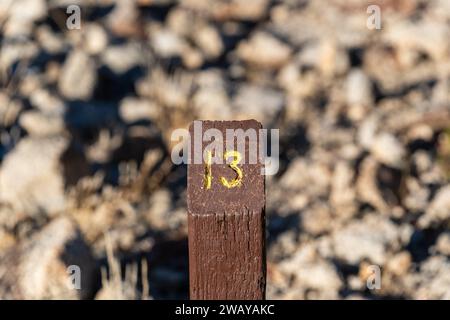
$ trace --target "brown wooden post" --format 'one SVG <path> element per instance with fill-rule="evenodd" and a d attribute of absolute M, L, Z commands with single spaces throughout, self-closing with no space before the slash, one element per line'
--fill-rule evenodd
<path fill-rule="evenodd" d="M 265 251 L 265 179 L 261 172 L 262 165 L 260 161 L 255 164 L 249 164 L 249 152 L 255 152 L 248 146 L 252 143 L 256 143 L 259 152 L 259 131 L 262 127 L 260 123 L 254 120 L 243 121 L 201 121 L 201 132 L 196 131 L 193 124 L 190 128 L 191 143 L 190 162 L 188 166 L 188 194 L 187 198 L 188 210 L 190 290 L 190 299 L 265 299 L 266 270 Z M 235 166 L 225 161 L 221 164 L 210 164 L 211 156 L 216 156 L 206 152 L 206 159 L 201 155 L 202 163 L 198 164 L 193 163 L 195 153 L 203 153 L 204 148 L 214 139 L 204 141 L 199 135 L 212 128 L 218 129 L 223 135 L 223 156 L 228 151 L 226 147 L 226 129 L 254 129 L 258 135 L 245 139 L 245 161 L 241 161 Z M 230 161 L 236 153 L 229 153 L 225 156 L 231 157 Z"/>

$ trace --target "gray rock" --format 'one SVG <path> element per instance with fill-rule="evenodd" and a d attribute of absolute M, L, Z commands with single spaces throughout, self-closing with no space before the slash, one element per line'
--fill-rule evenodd
<path fill-rule="evenodd" d="M 395 225 L 387 219 L 377 215 L 371 214 L 366 216 L 360 221 L 353 221 L 343 228 L 335 231 L 333 237 L 334 250 L 337 257 L 351 264 L 357 264 L 364 259 L 368 259 L 372 262 L 382 266 L 387 260 L 389 249 L 395 250 L 399 249 L 400 243 L 400 237 L 399 232 Z"/>
<path fill-rule="evenodd" d="M 354 69 L 350 71 L 347 77 L 346 84 L 346 98 L 349 109 L 348 112 L 350 118 L 354 120 L 361 120 L 367 114 L 368 108 L 372 106 L 374 100 L 372 90 L 372 85 L 369 78 L 367 76 L 362 70 L 358 69 Z"/>
<path fill-rule="evenodd" d="M 193 33 L 193 38 L 196 44 L 202 51 L 208 59 L 216 58 L 221 55 L 224 49 L 223 43 L 219 33 L 216 28 L 210 25 L 204 25 L 198 27 Z"/>
<path fill-rule="evenodd" d="M 356 197 L 356 191 L 353 187 L 353 183 L 354 175 L 350 166 L 344 161 L 340 161 L 335 166 L 331 184 L 330 203 L 336 213 L 340 218 L 347 219 L 351 218 L 357 211 L 355 203 Z"/>
<path fill-rule="evenodd" d="M 389 259 L 386 266 L 386 270 L 391 273 L 398 277 L 400 277 L 403 275 L 407 274 L 412 265 L 412 259 L 411 254 L 407 251 L 402 251 Z"/>
<path fill-rule="evenodd" d="M 187 44 L 184 39 L 175 33 L 170 30 L 159 27 L 155 27 L 151 32 L 151 44 L 157 55 L 164 58 L 168 58 L 176 56 L 182 56 L 183 52 L 187 46 Z"/>
<path fill-rule="evenodd" d="M 24 39 L 19 40 L 21 41 L 2 41 L 2 45 L 0 49 L 0 70 L 6 74 L 10 74 L 12 65 L 17 62 L 21 60 L 25 60 L 30 59 L 34 57 L 38 54 L 39 50 L 37 44 L 31 41 Z"/>
<path fill-rule="evenodd" d="M 428 201 L 430 193 L 428 189 L 420 184 L 416 179 L 411 178 L 407 178 L 405 182 L 406 188 L 408 192 L 403 201 L 405 205 L 409 210 L 417 212 L 420 211 L 424 211 L 428 205 Z"/>
<path fill-rule="evenodd" d="M 60 137 L 29 137 L 21 139 L 17 146 L 7 154 L 3 161 L 0 171 L 0 200 L 11 207 L 16 212 L 28 215 L 45 212 L 48 216 L 54 215 L 64 210 L 66 203 L 64 190 L 66 186 L 74 184 L 79 178 L 87 173 L 87 167 L 84 157 L 74 149 L 70 147 L 68 138 Z"/>
<path fill-rule="evenodd" d="M 52 94 L 48 90 L 42 89 L 32 90 L 30 97 L 30 102 L 34 107 L 38 109 L 42 112 L 47 114 L 58 115 L 63 115 L 66 110 L 65 103 L 58 97 Z"/>
<path fill-rule="evenodd" d="M 130 44 L 111 46 L 107 47 L 105 51 L 102 54 L 101 58 L 102 62 L 108 66 L 111 70 L 118 74 L 122 74 L 134 67 L 140 66 L 144 64 L 145 60 L 144 56 L 142 53 L 142 48 L 138 44 L 134 43 L 128 43 Z"/>
<path fill-rule="evenodd" d="M 6 93 L 0 91 L 0 123 L 5 126 L 9 126 L 13 124 L 17 119 L 19 115 L 23 108 L 23 106 L 20 100 L 11 100 Z"/>
<path fill-rule="evenodd" d="M 345 73 L 349 67 L 350 64 L 348 56 L 344 48 L 341 48 L 337 42 L 330 39 L 322 39 L 324 40 L 305 44 L 305 48 L 301 50 L 298 56 L 298 60 L 301 65 L 313 67 L 320 71 L 326 77 L 331 77 L 337 75 L 341 75 Z"/>
<path fill-rule="evenodd" d="M 221 73 L 216 70 L 212 71 L 207 71 L 200 73 L 196 79 L 197 84 L 199 88 L 195 93 L 192 99 L 197 116 L 201 119 L 222 120 L 231 120 L 233 117 L 231 105 L 226 89 L 226 82 Z"/>
<path fill-rule="evenodd" d="M 83 26 L 84 34 L 84 42 L 83 40 L 84 49 L 90 54 L 98 54 L 105 50 L 108 44 L 108 36 L 104 28 L 100 24 L 96 23 L 90 23 Z"/>
<path fill-rule="evenodd" d="M 293 285 L 299 292 L 299 296 L 290 297 L 292 298 L 303 299 L 307 298 L 326 299 L 338 299 L 338 293 L 343 284 L 338 273 L 332 263 L 320 257 L 315 249 L 312 245 L 304 245 L 297 250 L 291 257 L 282 261 L 279 267 L 281 271 L 293 277 Z M 313 296 L 307 296 L 308 291 L 313 291 Z"/>
<path fill-rule="evenodd" d="M 422 51 L 427 53 L 434 59 L 438 61 L 445 58 L 448 53 L 449 48 L 446 40 L 450 37 L 449 30 L 442 24 L 438 23 L 434 23 L 430 20 L 426 19 L 416 23 L 406 20 L 400 20 L 394 25 L 387 29 L 387 32 L 383 34 L 385 41 L 396 48 L 400 52 L 399 57 L 403 56 L 403 55 L 407 57 L 411 55 L 411 51 Z M 407 61 L 401 60 L 407 66 L 411 66 L 410 63 L 414 63 L 414 60 L 409 63 Z"/>
<path fill-rule="evenodd" d="M 450 256 L 450 232 L 447 231 L 447 232 L 441 234 L 438 238 L 436 242 L 435 249 L 438 252 L 443 255 Z"/>
<path fill-rule="evenodd" d="M 239 88 L 237 95 L 233 99 L 232 104 L 237 117 L 241 119 L 249 119 L 253 118 L 261 122 L 264 127 L 268 127 L 272 121 L 274 121 L 284 107 L 284 98 L 281 92 L 273 89 L 252 85 L 244 85 Z"/>
<path fill-rule="evenodd" d="M 140 15 L 139 10 L 137 6 L 137 1 L 114 1 L 115 5 L 113 11 L 108 15 L 106 19 L 106 23 L 110 30 L 116 35 L 122 37 L 138 36 L 142 34 L 142 30 L 143 22 L 140 21 Z"/>
<path fill-rule="evenodd" d="M 204 14 L 206 13 L 214 18 L 221 20 L 236 20 L 256 21 L 261 19 L 267 12 L 269 4 L 269 0 L 253 0 L 241 1 L 237 0 L 227 1 L 219 0 L 213 5 L 207 0 L 183 0 L 183 5 L 192 10 L 198 11 Z"/>
<path fill-rule="evenodd" d="M 59 54 L 63 52 L 67 45 L 67 43 L 63 36 L 52 31 L 50 27 L 46 25 L 39 27 L 36 31 L 36 37 L 41 47 L 51 54 Z"/>
<path fill-rule="evenodd" d="M 4 29 L 4 33 L 7 37 L 28 36 L 32 33 L 34 22 L 45 17 L 47 14 L 47 5 L 45 0 L 6 0 L 1 2 L 0 12 L 0 16 L 6 13 L 7 19 Z"/>
<path fill-rule="evenodd" d="M 85 52 L 78 50 L 73 50 L 66 59 L 66 60 L 62 69 L 58 85 L 59 90 L 65 98 L 73 100 L 79 99 L 80 100 L 87 100 L 91 98 L 96 82 L 96 76 L 97 78 L 95 63 Z"/>
<path fill-rule="evenodd" d="M 370 149 L 375 139 L 376 134 L 377 132 L 379 121 L 380 121 L 378 115 L 372 113 L 372 114 L 366 117 L 362 122 L 358 129 L 357 137 L 358 141 L 359 144 L 363 147 L 367 149 Z"/>
<path fill-rule="evenodd" d="M 284 192 L 292 191 L 291 192 L 306 194 L 312 196 L 323 196 L 328 195 L 331 178 L 331 174 L 326 166 L 321 163 L 312 161 L 309 159 L 307 160 L 301 157 L 297 157 L 291 161 L 287 171 L 283 175 L 280 180 L 280 186 Z"/>
<path fill-rule="evenodd" d="M 388 166 L 399 168 L 403 167 L 406 153 L 406 151 L 404 147 L 396 137 L 391 134 L 387 133 L 380 133 L 375 137 L 370 149 L 375 158 L 380 162 Z"/>
<path fill-rule="evenodd" d="M 57 115 L 45 114 L 38 111 L 28 111 L 21 114 L 19 121 L 20 125 L 26 130 L 29 135 L 37 137 L 40 136 L 50 136 L 60 134 L 64 131 L 64 121 L 61 117 Z"/>
<path fill-rule="evenodd" d="M 418 223 L 421 228 L 426 228 L 433 224 L 438 224 L 443 223 L 450 220 L 450 186 L 447 185 L 440 189 L 434 197 L 424 215 L 420 217 Z"/>
<path fill-rule="evenodd" d="M 149 100 L 146 100 L 133 97 L 127 97 L 121 101 L 119 109 L 120 115 L 123 120 L 128 123 L 134 122 L 140 120 L 149 120 L 154 121 L 160 116 L 161 110 L 160 106 Z"/>
<path fill-rule="evenodd" d="M 424 262 L 422 264 L 420 268 L 420 274 L 415 277 L 418 283 L 418 287 L 413 292 L 413 299 L 441 299 L 446 300 L 450 299 L 450 263 L 445 256 L 434 256 L 429 258 Z"/>
<path fill-rule="evenodd" d="M 388 212 L 388 206 L 383 197 L 378 187 L 376 175 L 378 167 L 379 166 L 376 160 L 372 157 L 368 157 L 363 160 L 361 165 L 360 172 L 356 182 L 356 189 L 359 200 L 364 203 L 364 202 L 368 203 L 374 207 L 380 212 L 384 214 Z"/>
<path fill-rule="evenodd" d="M 279 40 L 268 34 L 259 32 L 254 35 L 248 40 L 244 40 L 238 45 L 237 52 L 238 56 L 245 62 L 249 64 L 263 68 L 276 69 L 280 67 L 286 63 L 290 57 L 292 51 L 290 47 Z"/>
<path fill-rule="evenodd" d="M 12 248 L 0 261 L 0 298 L 5 299 L 86 299 L 92 296 L 95 283 L 96 269 L 95 261 L 75 224 L 69 218 L 57 218 L 42 230 L 24 243 Z M 80 267 L 80 290 L 73 286 L 70 266 Z"/>
<path fill-rule="evenodd" d="M 304 231 L 314 236 L 319 235 L 328 231 L 333 227 L 333 216 L 331 211 L 329 207 L 325 204 L 320 203 L 316 203 L 304 210 L 301 214 L 301 225 Z"/>
<path fill-rule="evenodd" d="M 52 213 L 58 212 L 64 208 L 64 182 L 59 161 L 61 155 L 68 146 L 68 141 L 63 138 L 24 138 L 20 142 L 12 152 L 8 153 L 3 162 L 0 173 L 0 199 L 14 207 L 16 211 L 35 212 L 42 210 Z"/>

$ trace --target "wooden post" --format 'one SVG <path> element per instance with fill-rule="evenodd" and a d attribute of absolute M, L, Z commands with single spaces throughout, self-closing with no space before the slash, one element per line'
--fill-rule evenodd
<path fill-rule="evenodd" d="M 198 121 L 201 125 L 201 131 L 196 130 L 194 123 L 190 128 L 191 143 L 190 162 L 188 166 L 188 213 L 190 292 L 190 299 L 265 299 L 266 270 L 265 251 L 265 179 L 261 172 L 263 166 L 259 161 L 253 164 L 249 163 L 249 152 L 255 152 L 249 145 L 256 143 L 259 153 L 259 131 L 262 127 L 260 123 L 254 120 L 245 121 Z M 213 127 L 223 134 L 223 157 L 228 159 L 228 163 L 216 164 L 211 160 L 216 154 L 206 152 L 206 157 L 201 156 L 202 162 L 197 164 L 193 162 L 196 153 L 201 153 L 214 139 L 203 141 L 202 137 L 204 132 Z M 252 129 L 256 131 L 256 136 L 245 139 L 245 162 L 238 158 L 243 155 L 236 153 L 237 149 L 227 150 L 226 129 Z"/>

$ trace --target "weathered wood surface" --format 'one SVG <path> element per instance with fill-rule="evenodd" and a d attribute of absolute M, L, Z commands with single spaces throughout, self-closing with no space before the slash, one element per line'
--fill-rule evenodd
<path fill-rule="evenodd" d="M 211 165 L 211 184 L 209 189 L 205 187 L 205 164 L 188 164 L 188 217 L 189 239 L 190 299 L 265 299 L 266 273 L 265 250 L 265 180 L 260 171 L 262 167 L 261 163 L 253 164 L 248 164 L 248 154 L 249 150 L 247 141 L 245 151 L 247 155 L 245 163 L 237 164 L 243 173 L 241 184 L 235 187 L 225 187 L 221 182 L 220 177 L 224 177 L 230 181 L 236 178 L 236 173 L 227 163 Z M 217 128 L 225 135 L 225 129 L 252 128 L 258 130 L 262 127 L 256 120 L 246 121 L 202 121 L 203 131 L 209 128 Z M 190 129 L 192 153 L 200 150 L 194 150 L 194 130 L 192 125 Z M 205 146 L 210 142 L 202 142 L 202 151 Z M 226 149 L 224 140 L 224 154 Z"/>

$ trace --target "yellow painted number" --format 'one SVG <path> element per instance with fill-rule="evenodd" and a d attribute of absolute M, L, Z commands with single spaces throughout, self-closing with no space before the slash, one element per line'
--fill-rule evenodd
<path fill-rule="evenodd" d="M 206 161 L 204 177 L 204 188 L 206 189 L 210 189 L 211 187 L 212 180 L 211 165 L 212 159 L 212 155 L 211 151 L 208 151 L 207 153 L 207 157 Z"/>
<path fill-rule="evenodd" d="M 241 154 L 237 151 L 227 151 L 224 155 L 225 160 L 232 157 L 233 161 L 228 165 L 236 172 L 236 176 L 233 180 L 229 181 L 224 177 L 221 177 L 220 180 L 221 184 L 227 188 L 232 188 L 240 186 L 242 182 L 243 176 L 242 169 L 237 166 L 241 160 Z M 208 151 L 206 156 L 205 167 L 203 182 L 203 187 L 207 190 L 211 188 L 212 180 L 213 179 L 212 174 L 211 166 L 212 160 L 212 155 L 211 151 Z"/>
<path fill-rule="evenodd" d="M 233 161 L 229 164 L 230 168 L 231 168 L 236 172 L 236 176 L 233 180 L 229 181 L 225 178 L 221 176 L 220 180 L 222 184 L 223 185 L 228 188 L 233 188 L 241 185 L 243 174 L 242 169 L 237 166 L 238 164 L 241 160 L 241 155 L 239 152 L 235 151 L 227 151 L 224 156 L 224 159 L 227 160 L 228 158 L 233 157 Z"/>

